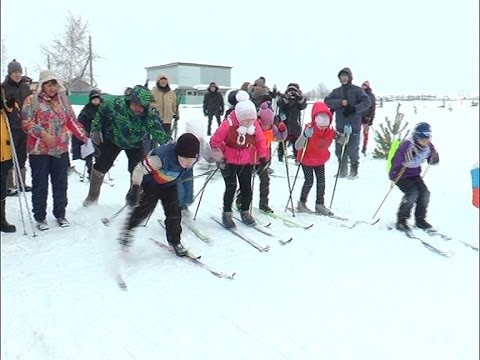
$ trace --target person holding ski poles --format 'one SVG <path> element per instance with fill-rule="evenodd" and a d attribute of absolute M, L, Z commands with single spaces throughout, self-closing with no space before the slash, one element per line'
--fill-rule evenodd
<path fill-rule="evenodd" d="M 376 104 L 376 100 L 375 96 L 372 92 L 369 81 L 363 81 L 362 88 L 367 94 L 370 98 L 371 104 L 367 111 L 362 112 L 362 121 L 363 137 L 362 154 L 366 156 L 366 151 L 368 143 L 369 137 L 369 129 L 372 124 L 375 117 Z"/>
<path fill-rule="evenodd" d="M 127 204 L 133 209 L 127 218 L 126 223 L 118 239 L 123 251 L 127 252 L 133 241 L 133 230 L 152 214 L 159 200 L 161 200 L 165 215 L 166 240 L 178 256 L 187 256 L 188 250 L 181 244 L 181 219 L 182 215 L 180 208 L 177 190 L 177 183 L 183 180 L 185 176 L 198 160 L 200 149 L 200 142 L 192 133 L 186 133 L 181 135 L 177 141 L 162 145 L 152 150 L 144 159 L 135 166 L 132 175 L 132 185 L 127 198 Z"/>
<path fill-rule="evenodd" d="M 330 156 L 329 148 L 335 136 L 336 132 L 331 126 L 332 119 L 333 115 L 325 103 L 317 100 L 312 107 L 311 120 L 305 127 L 302 133 L 295 144 L 297 151 L 297 158 L 304 173 L 304 183 L 301 192 L 300 200 L 297 205 L 297 211 L 302 212 L 311 213 L 312 211 L 306 205 L 308 195 L 313 185 L 313 178 L 315 174 L 317 183 L 316 190 L 315 212 L 327 216 L 331 216 L 334 214 L 324 205 L 325 187 L 325 163 L 329 160 Z"/>

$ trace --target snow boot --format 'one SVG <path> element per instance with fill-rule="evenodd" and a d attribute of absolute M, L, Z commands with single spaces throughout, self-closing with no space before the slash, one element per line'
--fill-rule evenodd
<path fill-rule="evenodd" d="M 425 230 L 432 230 L 433 228 L 433 226 L 424 219 L 416 219 L 415 226 L 420 229 Z"/>
<path fill-rule="evenodd" d="M 60 227 L 65 228 L 65 227 L 69 227 L 70 225 L 69 221 L 65 218 L 57 218 L 57 223 L 58 223 Z"/>
<path fill-rule="evenodd" d="M 222 222 L 225 228 L 229 229 L 231 228 L 235 228 L 236 226 L 235 222 L 233 220 L 233 213 L 231 212 L 223 212 L 222 217 Z"/>
<path fill-rule="evenodd" d="M 260 205 L 259 203 L 259 208 L 262 212 L 269 213 L 274 213 L 274 211 L 267 205 L 269 204 L 262 203 Z"/>
<path fill-rule="evenodd" d="M 188 255 L 188 251 L 181 243 L 177 243 L 179 244 L 171 245 L 173 249 L 174 250 L 176 255 L 180 257 L 186 256 Z"/>
<path fill-rule="evenodd" d="M 46 220 L 42 220 L 44 221 L 37 221 L 37 226 L 38 230 L 43 231 L 48 230 L 49 228 L 49 226 Z"/>
<path fill-rule="evenodd" d="M 334 214 L 332 211 L 322 204 L 321 203 L 317 203 L 315 206 L 315 212 L 322 215 L 327 216 L 333 216 Z"/>
<path fill-rule="evenodd" d="M 358 161 L 356 162 L 352 162 L 350 165 L 350 173 L 348 177 L 348 179 L 352 179 L 350 180 L 357 179 L 358 177 L 358 171 L 359 163 Z"/>
<path fill-rule="evenodd" d="M 84 207 L 88 207 L 90 205 L 97 203 L 100 194 L 100 190 L 103 183 L 103 181 L 105 174 L 102 173 L 95 169 L 92 170 L 92 175 L 90 181 L 89 193 L 88 194 L 86 199 L 84 200 L 83 205 Z"/>
<path fill-rule="evenodd" d="M 411 232 L 411 228 L 408 225 L 406 221 L 408 220 L 404 219 L 398 219 L 395 228 L 398 230 L 404 232 Z"/>
<path fill-rule="evenodd" d="M 6 203 L 5 199 L 2 199 L 0 204 L 1 220 L 1 224 L 0 228 L 1 232 L 11 233 L 16 232 L 16 227 L 13 225 L 8 223 L 6 219 L 5 210 L 5 203 Z"/>
<path fill-rule="evenodd" d="M 255 220 L 252 216 L 248 210 L 244 211 L 241 211 L 240 213 L 242 222 L 247 225 L 250 226 L 254 226 L 256 225 L 256 221 Z"/>
<path fill-rule="evenodd" d="M 300 213 L 312 213 L 313 211 L 307 207 L 305 202 L 301 201 L 300 200 L 297 204 L 297 211 Z"/>

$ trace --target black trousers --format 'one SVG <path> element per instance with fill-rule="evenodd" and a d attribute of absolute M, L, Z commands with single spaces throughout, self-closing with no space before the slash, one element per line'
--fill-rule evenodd
<path fill-rule="evenodd" d="M 2 161 L 0 164 L 1 164 L 0 171 L 0 200 L 4 200 L 6 198 L 7 190 L 7 186 L 8 170 L 12 169 L 13 165 L 12 160 L 8 160 L 6 161 Z"/>
<path fill-rule="evenodd" d="M 225 169 L 222 169 L 221 172 L 225 182 L 225 187 L 226 185 L 223 201 L 223 212 L 232 212 L 232 205 L 237 186 L 237 178 L 239 184 L 241 195 L 241 211 L 249 211 L 252 200 L 252 191 L 251 182 L 253 167 L 253 165 L 241 165 L 225 164 Z"/>
<path fill-rule="evenodd" d="M 44 221 L 46 217 L 47 203 L 49 183 L 49 177 L 51 183 L 53 199 L 53 214 L 57 219 L 65 217 L 66 207 L 68 203 L 67 193 L 68 185 L 68 166 L 69 156 L 67 151 L 58 158 L 47 155 L 30 155 L 29 158 L 32 177 L 32 210 L 35 221 Z"/>
<path fill-rule="evenodd" d="M 208 114 L 208 127 L 207 132 L 209 136 L 211 134 L 211 130 L 212 120 L 214 116 L 216 117 L 217 125 L 220 126 L 221 120 L 221 119 L 220 115 L 218 115 Z"/>
<path fill-rule="evenodd" d="M 424 220 L 425 219 L 430 197 L 430 193 L 421 176 L 418 176 L 400 179 L 396 184 L 404 194 L 397 213 L 398 220 L 404 220 L 410 217 L 413 206 L 416 205 L 414 214 L 416 219 Z"/>
<path fill-rule="evenodd" d="M 296 158 L 297 154 L 297 150 L 295 148 L 295 142 L 296 142 L 298 138 L 296 137 L 294 138 L 289 138 L 289 139 L 285 141 L 285 146 L 288 147 L 288 145 L 292 145 L 292 149 L 294 157 Z M 284 150 L 282 142 L 279 142 L 277 150 L 278 159 L 281 160 L 284 158 Z"/>
<path fill-rule="evenodd" d="M 99 147 L 100 152 L 100 156 L 96 160 L 94 165 L 94 169 L 104 174 L 108 172 L 113 165 L 114 161 L 122 150 L 122 149 L 115 144 L 109 140 L 105 140 Z M 131 174 L 133 170 L 137 163 L 143 160 L 143 149 L 141 144 L 139 148 L 129 149 L 124 150 L 127 156 L 128 160 L 128 170 Z"/>
<path fill-rule="evenodd" d="M 17 155 L 19 166 L 20 169 L 26 168 L 25 167 L 27 156 L 27 135 L 23 130 L 19 129 L 12 129 L 11 128 L 14 145 L 15 150 Z"/>
<path fill-rule="evenodd" d="M 176 184 L 172 186 L 163 187 L 155 185 L 143 186 L 143 193 L 141 197 L 139 205 L 133 209 L 127 221 L 127 229 L 130 230 L 136 227 L 146 219 L 151 214 L 152 214 L 159 200 L 161 201 L 164 211 L 165 217 L 166 237 L 169 244 L 173 246 L 180 243 L 182 230 L 181 223 L 181 213 L 178 199 L 177 188 Z"/>
<path fill-rule="evenodd" d="M 316 204 L 320 204 L 324 205 L 325 185 L 325 165 L 315 166 L 308 166 L 302 165 L 302 168 L 305 178 L 303 186 L 301 190 L 301 194 L 300 201 L 306 203 L 308 195 L 310 191 L 313 186 L 314 174 L 316 178 Z"/>

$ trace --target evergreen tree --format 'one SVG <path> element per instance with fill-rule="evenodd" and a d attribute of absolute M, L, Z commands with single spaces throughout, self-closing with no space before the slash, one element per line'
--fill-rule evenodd
<path fill-rule="evenodd" d="M 401 142 L 407 137 L 411 130 L 406 131 L 405 136 L 403 133 L 408 125 L 408 122 L 403 122 L 404 114 L 400 112 L 400 108 L 401 104 L 399 102 L 397 106 L 395 119 L 393 122 L 388 119 L 388 117 L 385 117 L 386 123 L 386 127 L 384 124 L 380 124 L 380 131 L 376 130 L 374 132 L 374 139 L 377 145 L 373 153 L 373 158 L 380 159 L 388 159 L 388 154 L 393 140 L 397 139 Z"/>

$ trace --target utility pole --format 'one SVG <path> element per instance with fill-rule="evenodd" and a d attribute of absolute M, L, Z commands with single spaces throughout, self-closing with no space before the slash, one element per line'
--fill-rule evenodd
<path fill-rule="evenodd" d="M 93 64 L 92 57 L 93 59 L 92 52 L 92 45 L 91 36 L 89 36 L 89 62 L 90 68 L 89 66 L 90 74 L 90 85 L 94 86 L 93 85 Z"/>

